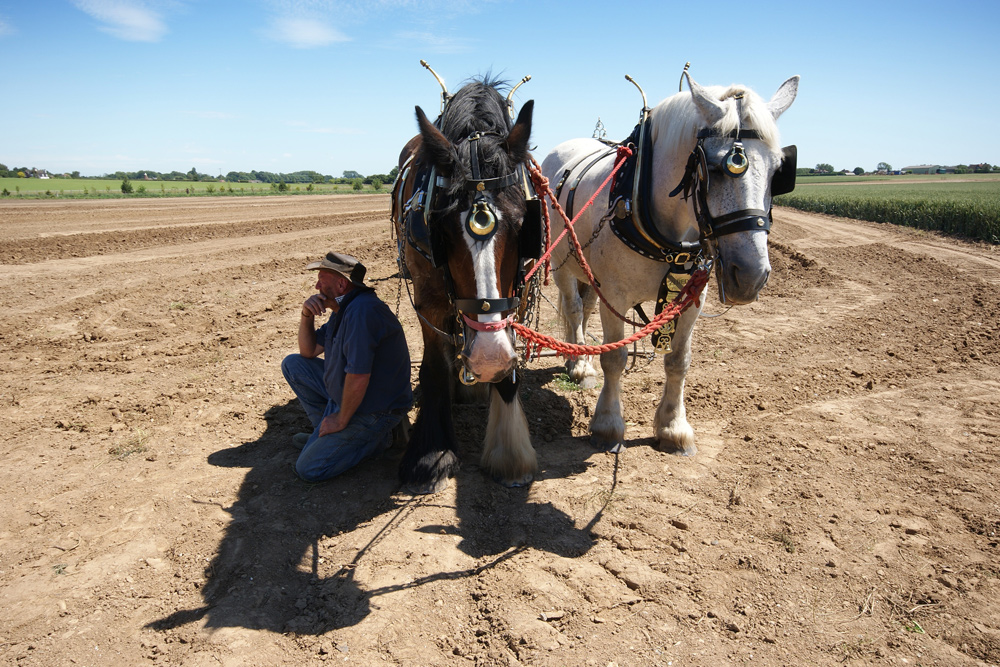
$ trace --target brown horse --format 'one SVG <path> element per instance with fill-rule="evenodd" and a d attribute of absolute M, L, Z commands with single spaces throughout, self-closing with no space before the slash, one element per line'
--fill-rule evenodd
<path fill-rule="evenodd" d="M 481 465 L 494 479 L 510 487 L 528 484 L 538 465 L 518 395 L 517 360 L 511 324 L 517 310 L 526 261 L 538 257 L 540 241 L 538 210 L 527 169 L 533 101 L 526 102 L 512 125 L 507 101 L 497 91 L 498 82 L 486 80 L 468 83 L 449 99 L 440 117 L 433 123 L 416 107 L 420 133 L 408 142 L 400 155 L 399 175 L 394 186 L 392 218 L 399 243 L 401 272 L 412 279 L 414 307 L 420 319 L 425 350 L 420 370 L 420 408 L 399 472 L 406 489 L 413 493 L 434 493 L 444 488 L 460 463 L 451 412 L 457 378 L 464 384 L 490 383 L 490 408 Z"/>

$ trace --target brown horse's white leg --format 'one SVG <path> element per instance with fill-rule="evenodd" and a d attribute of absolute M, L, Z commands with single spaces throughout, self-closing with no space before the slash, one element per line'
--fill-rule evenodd
<path fill-rule="evenodd" d="M 516 384 L 508 378 L 499 383 L 492 385 L 490 409 L 481 461 L 482 468 L 498 482 L 508 487 L 521 487 L 530 483 L 537 468 L 537 457 L 531 443 L 528 425 L 517 391 Z"/>
<path fill-rule="evenodd" d="M 691 337 L 699 310 L 692 306 L 679 318 L 672 343 L 673 352 L 664 355 L 665 382 L 663 394 L 654 417 L 654 433 L 659 448 L 666 452 L 687 456 L 693 456 L 698 452 L 694 442 L 694 432 L 687 420 L 684 402 L 684 386 L 691 359 Z"/>

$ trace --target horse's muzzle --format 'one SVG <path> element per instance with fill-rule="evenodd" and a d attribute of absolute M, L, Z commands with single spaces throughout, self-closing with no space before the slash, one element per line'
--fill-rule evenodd
<path fill-rule="evenodd" d="M 509 375 L 516 365 L 517 357 L 512 340 L 511 329 L 507 327 L 493 331 L 481 331 L 470 332 L 466 339 L 466 344 L 460 356 L 467 370 L 480 382 L 497 382 Z"/>
<path fill-rule="evenodd" d="M 766 285 L 769 279 L 770 271 L 769 263 L 764 266 L 749 270 L 738 263 L 730 263 L 722 266 L 719 282 L 720 301 L 726 304 L 741 305 L 749 304 L 757 299 L 759 293 Z"/>

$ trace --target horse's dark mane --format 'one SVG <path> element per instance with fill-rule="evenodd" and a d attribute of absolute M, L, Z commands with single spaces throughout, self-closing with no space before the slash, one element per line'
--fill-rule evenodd
<path fill-rule="evenodd" d="M 498 89 L 508 87 L 508 83 L 504 80 L 492 77 L 488 72 L 482 79 L 474 79 L 465 84 L 451 99 L 441 121 L 440 130 L 451 142 L 456 143 L 477 131 L 482 132 L 499 132 L 505 134 L 510 124 L 506 102 Z"/>
<path fill-rule="evenodd" d="M 512 125 L 506 101 L 500 90 L 509 86 L 508 82 L 487 73 L 483 78 L 470 80 L 451 98 L 439 124 L 441 132 L 456 146 L 460 162 L 459 170 L 460 178 L 453 179 L 448 194 L 455 195 L 464 187 L 463 181 L 472 178 L 466 139 L 476 132 L 484 133 L 480 141 L 480 158 L 481 177 L 488 178 L 509 174 L 515 166 L 502 145 Z"/>

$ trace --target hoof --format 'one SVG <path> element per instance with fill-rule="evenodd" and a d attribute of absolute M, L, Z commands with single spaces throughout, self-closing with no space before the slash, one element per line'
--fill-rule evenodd
<path fill-rule="evenodd" d="M 595 434 L 591 434 L 590 439 L 591 445 L 602 451 L 612 453 L 618 453 L 625 449 L 625 444 L 622 440 L 614 441 L 609 441 Z"/>
<path fill-rule="evenodd" d="M 432 480 L 422 484 L 412 483 L 404 484 L 403 488 L 404 492 L 413 495 L 429 495 L 439 493 L 448 487 L 449 479 L 446 477 L 435 481 Z"/>
<path fill-rule="evenodd" d="M 518 479 L 510 480 L 501 478 L 497 476 L 493 476 L 493 481 L 507 488 L 523 488 L 529 486 L 533 480 L 533 476 L 529 473 Z"/>
<path fill-rule="evenodd" d="M 658 442 L 658 449 L 663 452 L 677 456 L 692 457 L 696 455 L 698 451 L 697 447 L 692 443 L 685 446 L 681 446 L 674 443 L 668 443 Z"/>

